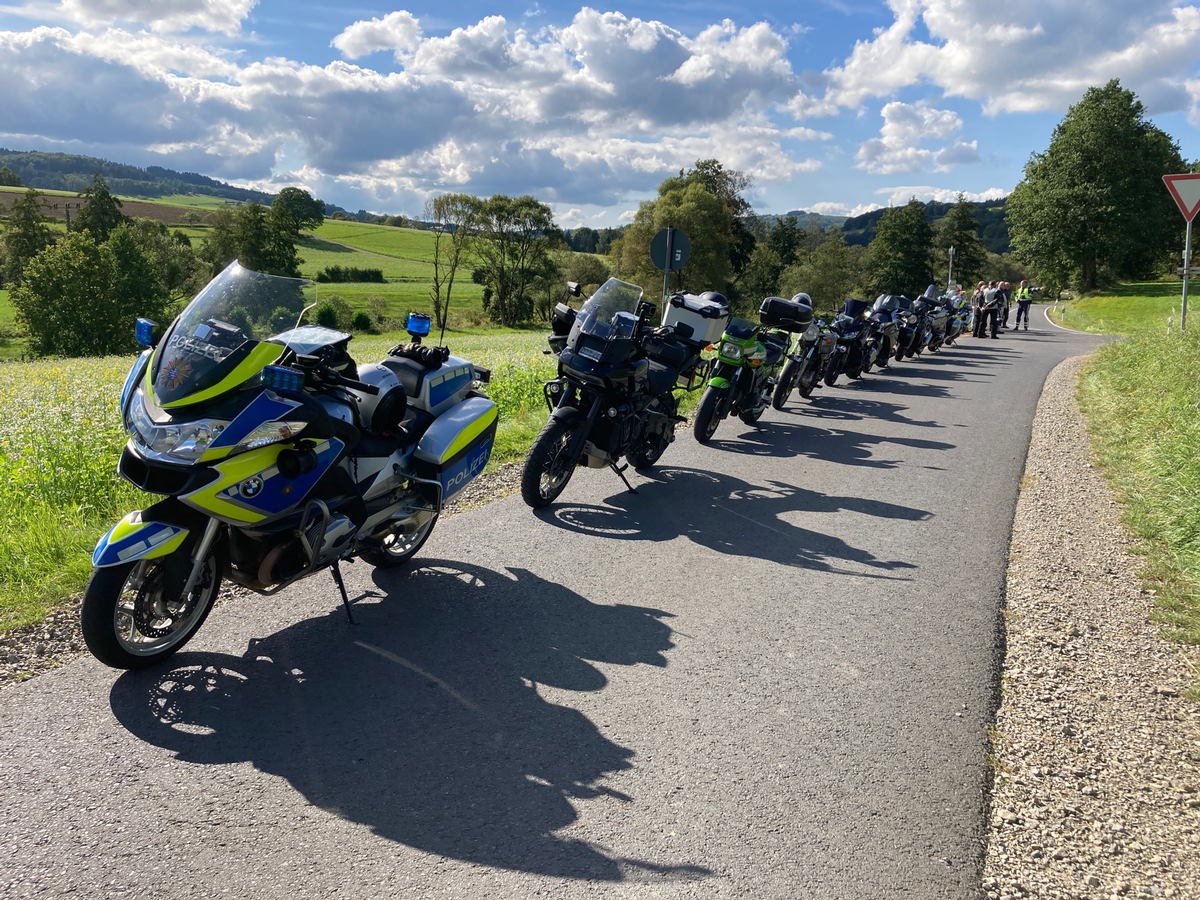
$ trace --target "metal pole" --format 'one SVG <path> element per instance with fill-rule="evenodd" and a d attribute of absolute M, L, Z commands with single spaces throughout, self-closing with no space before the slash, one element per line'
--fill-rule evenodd
<path fill-rule="evenodd" d="M 1186 331 L 1186 322 L 1189 285 L 1189 275 L 1192 252 L 1192 220 L 1187 220 L 1183 265 L 1183 281 L 1181 315 L 1180 326 L 1181 334 Z"/>
<path fill-rule="evenodd" d="M 947 290 L 949 292 L 953 290 L 953 277 L 952 273 L 953 269 L 954 247 L 950 246 L 948 250 L 948 256 L 949 260 Z"/>
<path fill-rule="evenodd" d="M 673 239 L 674 231 L 672 227 L 668 225 L 667 230 L 666 253 L 664 271 L 664 283 L 662 297 L 663 304 L 667 302 L 669 295 L 668 291 L 669 289 L 668 281 L 673 255 Z"/>

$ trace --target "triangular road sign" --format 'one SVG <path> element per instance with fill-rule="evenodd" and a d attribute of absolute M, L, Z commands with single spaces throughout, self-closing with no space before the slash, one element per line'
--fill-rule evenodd
<path fill-rule="evenodd" d="M 1163 180 L 1185 218 L 1190 224 L 1200 210 L 1200 174 L 1173 174 L 1163 176 Z"/>

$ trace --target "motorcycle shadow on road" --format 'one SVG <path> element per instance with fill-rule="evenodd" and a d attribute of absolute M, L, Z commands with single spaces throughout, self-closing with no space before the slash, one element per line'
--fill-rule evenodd
<path fill-rule="evenodd" d="M 593 692 L 607 687 L 601 665 L 665 667 L 673 641 L 666 611 L 630 605 L 600 605 L 522 569 L 495 570 L 458 562 L 425 559 L 414 570 L 372 572 L 385 597 L 354 603 L 354 625 L 339 611 L 305 620 L 251 644 L 242 656 L 182 651 L 163 669 L 125 673 L 113 686 L 109 701 L 118 721 L 138 738 L 170 750 L 185 763 L 224 766 L 246 763 L 289 782 L 314 808 L 369 827 L 377 837 L 474 864 L 572 879 L 672 881 L 705 878 L 710 870 L 686 861 L 624 857 L 580 839 L 556 834 L 581 817 L 580 802 L 603 797 L 594 814 L 621 818 L 636 800 L 604 785 L 605 776 L 631 768 L 636 752 L 611 740 L 579 710 L 544 698 L 545 690 Z M 321 815 L 313 812 L 309 826 L 318 841 Z"/>
<path fill-rule="evenodd" d="M 861 577 L 907 580 L 907 576 L 894 573 L 917 568 L 910 562 L 882 559 L 837 537 L 793 524 L 797 514 L 851 511 L 883 518 L 918 520 L 928 518 L 929 513 L 868 498 L 834 496 L 772 480 L 760 485 L 720 473 L 687 468 L 659 467 L 644 473 L 650 480 L 639 484 L 636 494 L 625 491 L 605 499 L 604 505 L 564 504 L 554 507 L 551 520 L 561 527 L 593 536 L 629 541 L 667 542 L 681 536 L 713 551 L 824 572 L 851 574 Z"/>
<path fill-rule="evenodd" d="M 823 424 L 819 427 L 798 422 L 764 418 L 756 426 L 748 428 L 734 440 L 712 440 L 707 446 L 725 452 L 776 458 L 806 457 L 840 464 L 885 469 L 899 468 L 906 464 L 901 460 L 877 456 L 878 448 L 891 444 L 931 450 L 950 450 L 956 446 L 947 442 L 854 431 Z M 908 420 L 899 415 L 902 406 L 863 400 L 857 403 L 842 401 L 828 405 L 810 404 L 808 415 L 823 421 L 838 421 L 879 418 L 905 425 L 933 426 L 939 423 Z M 889 418 L 887 406 L 893 407 Z"/>

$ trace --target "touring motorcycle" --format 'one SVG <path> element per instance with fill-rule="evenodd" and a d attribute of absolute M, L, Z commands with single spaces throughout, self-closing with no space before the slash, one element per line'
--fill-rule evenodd
<path fill-rule="evenodd" d="M 409 315 L 410 342 L 395 346 L 381 362 L 360 367 L 348 353 L 349 333 L 305 324 L 273 335 L 269 323 L 288 317 L 297 322 L 315 298 L 315 283 L 253 272 L 235 261 L 200 291 L 160 337 L 156 323 L 138 319 L 137 336 L 144 350 L 132 365 L 120 397 L 120 412 L 129 437 L 117 467 L 122 478 L 163 499 L 123 517 L 97 544 L 81 610 L 82 633 L 89 650 L 106 665 L 133 670 L 161 661 L 182 647 L 203 624 L 225 579 L 268 596 L 319 570 L 330 569 L 348 614 L 352 615 L 338 563 L 357 556 L 379 567 L 397 567 L 416 553 L 429 536 L 446 502 L 481 472 L 490 457 L 498 420 L 496 405 L 479 390 L 489 373 L 439 347 L 422 343 L 430 328 L 427 315 Z"/>
<path fill-rule="evenodd" d="M 684 420 L 678 415 L 677 384 L 694 381 L 703 344 L 691 341 L 695 330 L 685 322 L 655 325 L 656 305 L 642 299 L 641 287 L 611 277 L 577 310 L 559 302 L 552 317 L 551 351 L 558 356 L 558 376 L 543 386 L 550 417 L 533 444 L 522 472 L 521 496 L 532 509 L 542 508 L 553 502 L 567 486 L 577 466 L 612 469 L 633 490 L 623 472 L 631 464 L 636 470 L 653 466 L 674 440 L 676 424 Z"/>

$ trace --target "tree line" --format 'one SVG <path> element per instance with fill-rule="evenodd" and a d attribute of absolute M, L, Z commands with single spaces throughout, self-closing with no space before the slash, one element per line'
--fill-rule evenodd
<path fill-rule="evenodd" d="M 255 271 L 298 278 L 300 261 L 294 244 L 302 228 L 317 227 L 323 220 L 323 205 L 300 188 L 285 188 L 267 207 L 254 203 L 214 211 L 211 230 L 198 249 L 185 234 L 153 220 L 127 217 L 104 179 L 97 173 L 83 194 L 79 210 L 64 236 L 51 227 L 43 210 L 43 194 L 30 187 L 13 203 L 0 245 L 0 276 L 10 296 L 18 321 L 28 336 L 29 352 L 36 356 L 91 356 L 133 351 L 133 322 L 139 315 L 165 323 L 171 319 L 176 308 L 235 258 Z"/>
<path fill-rule="evenodd" d="M 555 225 L 551 209 L 531 196 L 444 194 L 430 199 L 418 224 L 433 231 L 434 254 L 429 296 L 437 327 L 444 327 L 455 285 L 467 280 L 483 288 L 483 308 L 496 323 L 510 327 L 547 320 L 566 280 L 591 288 L 613 275 L 640 285 L 651 298 L 659 295 L 665 280 L 650 258 L 651 239 L 668 226 L 688 234 L 691 252 L 685 265 L 665 278 L 667 290 L 720 291 L 742 315 L 753 315 L 764 296 L 808 293 L 822 312 L 833 311 L 847 295 L 869 298 L 885 293 L 921 294 L 930 284 L 1029 279 L 1044 284 L 1052 297 L 1065 288 L 1087 291 L 1109 283 L 1169 273 L 1182 248 L 1183 223 L 1162 183 L 1162 175 L 1197 170 L 1197 164 L 1184 162 L 1176 142 L 1148 121 L 1137 97 L 1115 81 L 1088 90 L 1055 129 L 1048 149 L 1030 157 L 1022 181 L 1005 202 L 983 206 L 960 196 L 938 210 L 916 200 L 878 212 L 869 245 L 854 243 L 857 221 L 831 227 L 795 216 L 755 217 L 746 198 L 752 179 L 714 159 L 701 160 L 660 183 L 656 197 L 640 204 L 630 225 L 620 229 L 563 231 Z M 4 236 L 4 269 L 19 316 L 30 330 L 33 353 L 116 352 L 125 348 L 117 336 L 98 342 L 121 316 L 107 316 L 84 343 L 72 332 L 69 311 L 110 295 L 124 317 L 136 302 L 139 315 L 160 313 L 236 256 L 249 268 L 285 275 L 299 274 L 294 241 L 302 225 L 320 222 L 326 206 L 295 187 L 283 190 L 268 207 L 255 204 L 219 211 L 212 233 L 195 252 L 182 234 L 151 223 L 128 223 L 98 174 L 87 191 L 74 230 L 59 242 L 39 218 L 34 191 L 15 206 Z M 995 253 L 998 206 L 1012 252 Z"/>

